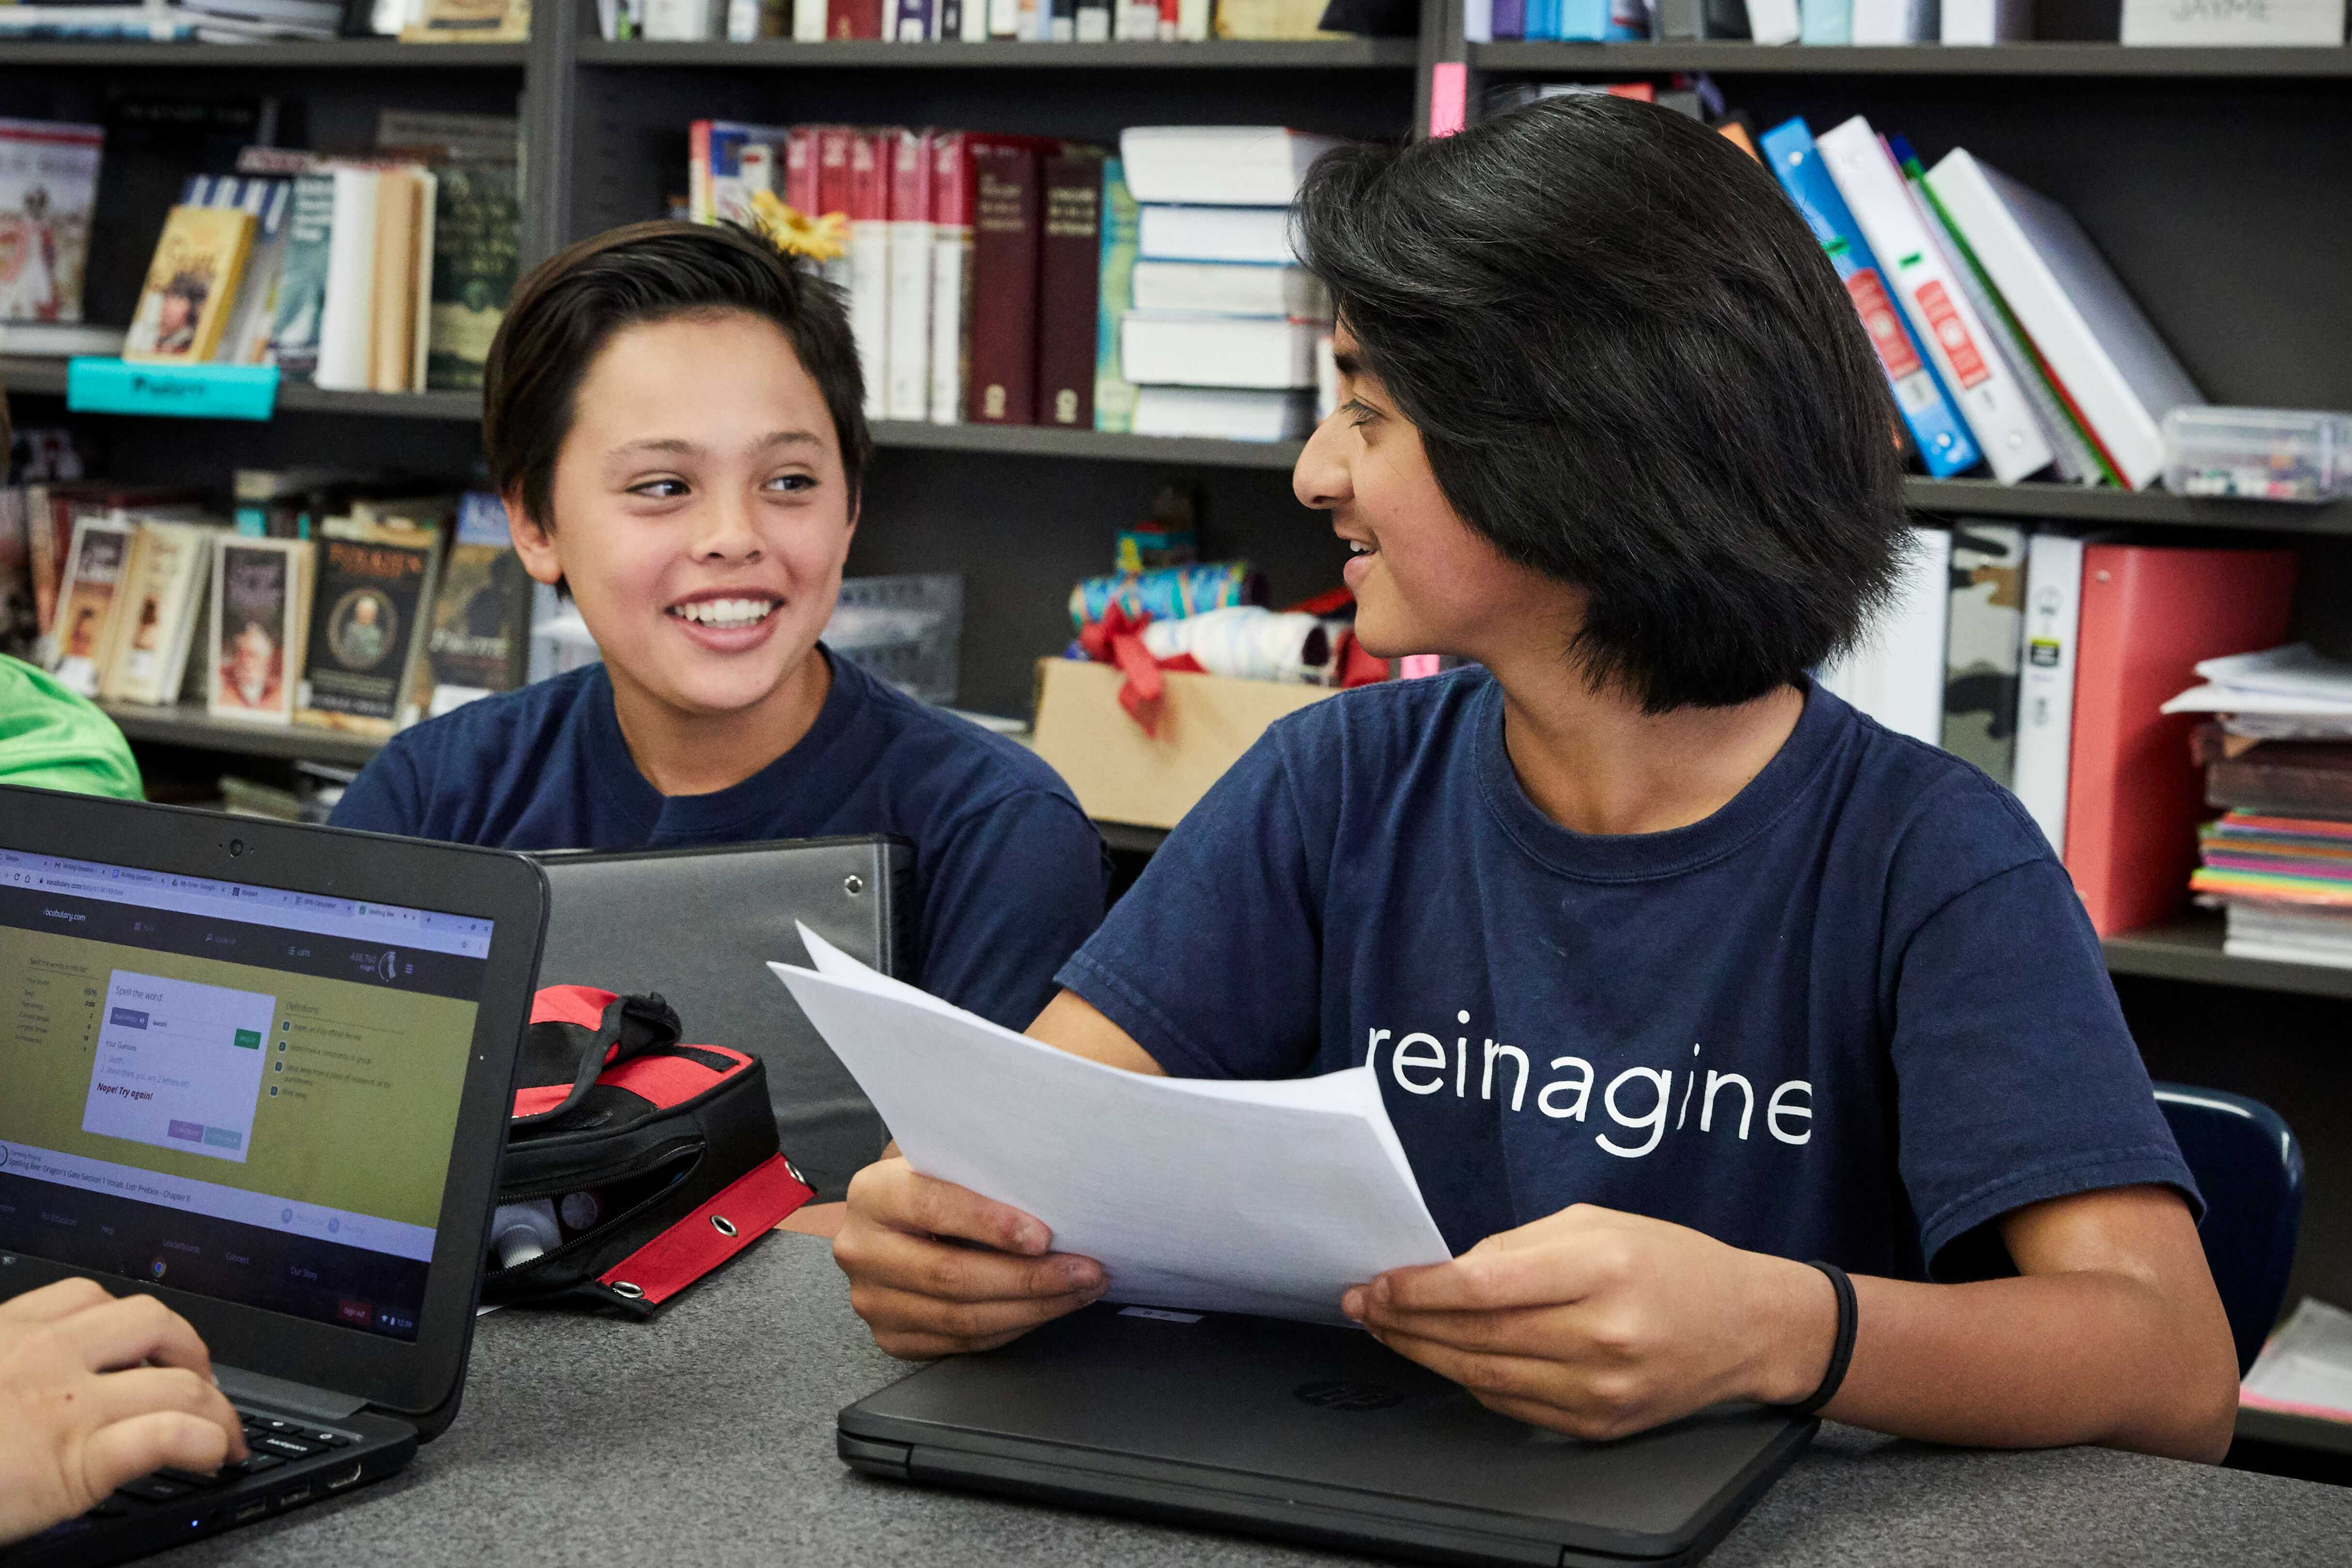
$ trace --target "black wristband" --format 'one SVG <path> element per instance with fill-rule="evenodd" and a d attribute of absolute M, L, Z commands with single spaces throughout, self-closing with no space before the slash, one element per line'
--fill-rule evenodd
<path fill-rule="evenodd" d="M 1811 1416 L 1830 1402 L 1837 1394 L 1847 1373 L 1856 1336 L 1858 1313 L 1855 1293 L 1846 1272 L 1832 1263 L 1811 1260 L 1809 1265 L 1822 1271 L 1832 1282 L 1837 1303 L 1837 1325 L 1831 1355 L 1820 1384 L 1806 1400 L 1780 1407 L 1797 1416 Z"/>

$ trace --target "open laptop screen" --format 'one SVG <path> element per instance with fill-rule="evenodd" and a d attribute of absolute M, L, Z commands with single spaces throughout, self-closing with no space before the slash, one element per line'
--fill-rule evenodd
<path fill-rule="evenodd" d="M 415 1341 L 492 933 L 488 920 L 0 849 L 0 1245 L 1 1249 L 403 1340 Z"/>

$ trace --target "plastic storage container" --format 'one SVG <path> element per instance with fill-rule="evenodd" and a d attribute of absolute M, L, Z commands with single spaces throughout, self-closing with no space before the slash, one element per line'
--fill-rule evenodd
<path fill-rule="evenodd" d="M 2326 412 L 2187 405 L 2168 412 L 2162 423 L 2166 457 L 2164 487 L 2179 495 L 2323 503 L 2352 493 L 2352 414 Z"/>
<path fill-rule="evenodd" d="M 961 615 L 962 580 L 959 574 L 920 574 L 844 580 L 835 612 L 823 636 L 831 651 L 921 701 L 942 706 L 952 704 L 956 691 Z"/>

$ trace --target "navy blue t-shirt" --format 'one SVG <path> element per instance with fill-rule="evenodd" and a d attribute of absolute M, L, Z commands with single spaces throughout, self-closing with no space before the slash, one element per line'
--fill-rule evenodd
<path fill-rule="evenodd" d="M 2039 1199 L 2124 1184 L 2166 1183 L 2196 1197 L 2116 1003 L 2095 938 L 2063 871 L 2016 800 L 1969 765 L 1882 728 L 1816 686 L 1780 751 L 1735 799 L 1702 822 L 1653 835 L 1591 836 L 1564 830 L 1526 797 L 1505 751 L 1500 687 L 1475 669 L 1335 695 L 1279 722 L 1194 810 L 1060 977 L 1179 1076 L 1276 1079 L 1370 1063 L 1434 1219 L 1454 1250 L 1583 1201 L 1683 1224 L 1740 1248 L 1911 1279 L 2006 1270 L 1998 1249 L 1941 1252 L 1992 1218 Z"/>
<path fill-rule="evenodd" d="M 665 798 L 637 769 L 618 727 L 609 677 L 600 664 L 467 705 L 398 734 L 351 785 L 331 819 L 336 826 L 507 849 L 634 849 L 871 833 L 900 834 L 914 843 L 911 982 L 1008 1028 L 1024 1029 L 1055 993 L 1054 971 L 1099 924 L 1108 887 L 1101 840 L 1058 775 L 1027 750 L 962 718 L 930 709 L 829 653 L 833 685 L 814 726 L 793 747 L 750 779 L 719 792 Z"/>

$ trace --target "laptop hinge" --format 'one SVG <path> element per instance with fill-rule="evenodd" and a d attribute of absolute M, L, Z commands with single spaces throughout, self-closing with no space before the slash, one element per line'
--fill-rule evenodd
<path fill-rule="evenodd" d="M 232 1401 L 267 1405 L 324 1420 L 342 1420 L 359 1412 L 367 1404 L 363 1398 L 289 1381 L 216 1363 L 213 1370 L 219 1387 Z"/>

